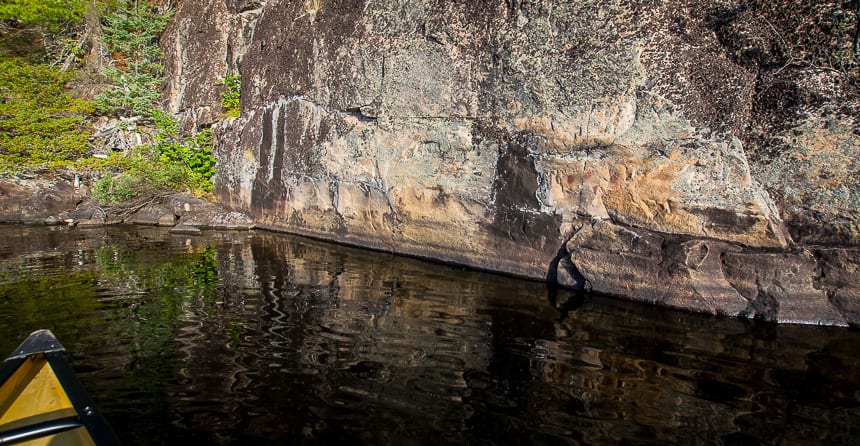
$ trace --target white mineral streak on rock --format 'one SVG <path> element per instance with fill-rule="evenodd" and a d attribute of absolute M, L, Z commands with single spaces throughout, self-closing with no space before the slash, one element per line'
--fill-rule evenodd
<path fill-rule="evenodd" d="M 267 168 L 267 178 L 270 180 L 274 179 L 274 168 L 276 159 L 280 154 L 278 150 L 278 137 L 283 134 L 277 131 L 279 127 L 278 124 L 283 104 L 282 99 L 272 107 L 270 127 L 272 130 L 269 136 L 271 140 L 269 151 L 269 160 Z"/>
<path fill-rule="evenodd" d="M 515 12 L 500 2 L 367 1 L 361 9 L 324 2 L 310 10 L 300 2 L 227 2 L 182 2 L 167 36 L 168 71 L 174 74 L 164 98 L 194 124 L 214 122 L 220 105 L 220 91 L 212 80 L 238 72 L 243 79 L 242 118 L 214 125 L 217 160 L 216 194 L 222 203 L 251 212 L 256 220 L 280 229 L 532 277 L 549 277 L 560 248 L 573 235 L 569 262 L 583 268 L 584 281 L 573 271 L 565 271 L 572 283 L 592 283 L 596 290 L 702 311 L 752 315 L 756 312 L 778 319 L 751 296 L 728 288 L 708 239 L 730 246 L 785 249 L 794 243 L 789 230 L 806 240 L 857 244 L 857 140 L 850 123 L 830 122 L 822 110 L 810 110 L 808 122 L 777 129 L 782 146 L 764 146 L 744 133 L 771 125 L 750 111 L 770 112 L 757 93 L 758 72 L 736 61 L 736 54 L 697 16 L 663 1 L 647 5 L 645 15 L 631 13 L 630 2 L 523 2 Z M 684 270 L 664 284 L 666 272 L 647 266 L 677 252 L 663 252 L 659 240 L 687 246 L 688 256 L 674 259 Z M 835 322 L 832 312 L 797 288 L 804 307 L 784 316 L 792 319 L 816 313 Z M 684 36 L 666 32 L 670 20 L 683 19 L 690 29 Z M 620 241 L 628 232 L 649 243 L 627 246 Z M 767 161 L 764 152 L 786 150 L 788 156 Z M 591 222 L 608 222 L 622 229 L 590 228 Z M 209 11 L 214 20 L 198 20 L 200 11 Z M 712 250 L 695 263 L 700 247 Z"/>

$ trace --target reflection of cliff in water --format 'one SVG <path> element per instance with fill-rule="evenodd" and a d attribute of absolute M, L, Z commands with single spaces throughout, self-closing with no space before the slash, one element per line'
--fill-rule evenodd
<path fill-rule="evenodd" d="M 237 408 L 222 407 L 220 411 L 246 410 L 250 424 L 246 434 L 266 438 L 327 435 L 353 438 L 367 431 L 393 439 L 425 438 L 429 430 L 439 433 L 462 431 L 471 414 L 462 401 L 467 388 L 464 376 L 468 370 L 485 370 L 491 359 L 492 319 L 487 298 L 511 293 L 514 300 L 523 288 L 540 297 L 542 285 L 502 279 L 495 283 L 482 274 L 463 272 L 392 256 L 345 249 L 332 250 L 329 246 L 272 235 L 257 235 L 250 246 L 235 245 L 218 253 L 225 289 L 221 296 L 225 309 L 220 326 L 193 324 L 183 328 L 183 350 L 188 357 L 183 373 L 196 388 L 198 380 L 213 395 L 239 392 L 250 397 Z M 251 277 L 223 277 L 241 271 L 248 275 L 252 261 L 256 266 Z M 230 331 L 242 331 L 237 340 L 224 342 Z M 223 379 L 208 379 L 214 369 Z M 413 420 L 422 419 L 427 425 L 415 427 Z M 531 306 L 544 305 L 538 298 Z"/>
<path fill-rule="evenodd" d="M 0 343 L 9 351 L 31 330 L 48 327 L 60 336 L 82 381 L 126 444 L 257 444 L 261 443 L 372 444 L 774 444 L 797 443 L 855 444 L 860 435 L 860 359 L 856 354 L 860 333 L 854 330 L 801 326 L 777 326 L 708 317 L 596 297 L 548 292 L 544 285 L 273 234 L 207 232 L 198 236 L 175 235 L 154 227 L 58 228 L 13 226 L 0 239 Z"/>
<path fill-rule="evenodd" d="M 486 323 L 476 312 L 475 292 L 464 287 L 456 300 L 448 299 L 451 283 L 447 277 L 426 275 L 430 271 L 410 270 L 415 264 L 386 256 L 353 253 L 339 256 L 327 250 L 315 250 L 313 246 L 278 243 L 277 238 L 263 238 L 255 247 L 255 258 L 268 260 L 265 265 L 280 265 L 277 271 L 261 266 L 262 291 L 267 297 L 268 327 L 261 327 L 269 341 L 261 344 L 276 346 L 273 356 L 286 353 L 287 357 L 275 367 L 286 377 L 293 373 L 320 375 L 320 380 L 308 379 L 307 385 L 314 389 L 311 395 L 321 401 L 302 401 L 313 415 L 332 427 L 387 432 L 395 438 L 411 438 L 411 418 L 420 417 L 440 432 L 459 429 L 466 415 L 460 402 L 465 386 L 462 373 L 469 368 L 484 368 L 490 357 Z M 304 433 L 314 430 L 314 424 L 308 423 L 300 427 Z M 388 429 L 379 429 L 378 423 L 388 424 Z M 446 290 L 435 295 L 433 290 Z"/>
<path fill-rule="evenodd" d="M 192 430 L 207 426 L 206 433 L 226 442 L 255 440 L 362 441 L 375 444 L 480 443 L 618 443 L 631 438 L 647 443 L 769 442 L 774 439 L 822 439 L 847 444 L 857 435 L 858 399 L 843 389 L 858 389 L 860 364 L 850 348 L 857 334 L 844 330 L 761 326 L 735 320 L 711 318 L 591 297 L 580 308 L 563 317 L 548 304 L 544 285 L 444 267 L 378 253 L 369 253 L 271 234 L 257 234 L 246 243 L 221 244 L 218 253 L 220 283 L 214 305 L 189 304 L 179 331 L 182 382 L 177 391 L 176 424 Z"/>
<path fill-rule="evenodd" d="M 741 320 L 716 319 L 604 300 L 600 306 L 589 305 L 556 324 L 552 337 L 513 341 L 510 355 L 533 359 L 531 370 L 536 382 L 516 391 L 490 386 L 475 401 L 490 400 L 502 394 L 521 396 L 515 405 L 520 409 L 527 408 L 525 417 L 544 431 L 582 440 L 587 444 L 621 443 L 632 438 L 647 444 L 711 444 L 716 441 L 728 444 L 770 444 L 801 443 L 852 444 L 858 436 L 858 399 L 837 389 L 860 389 L 860 359 L 856 355 L 856 334 L 840 330 L 816 330 L 795 326 L 753 326 Z M 491 416 L 496 417 L 504 411 L 490 409 Z M 523 416 L 517 411 L 511 422 Z"/>

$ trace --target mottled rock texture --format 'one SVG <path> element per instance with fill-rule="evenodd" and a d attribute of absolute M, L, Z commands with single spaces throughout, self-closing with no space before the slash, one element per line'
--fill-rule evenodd
<path fill-rule="evenodd" d="M 99 226 L 122 223 L 161 226 L 181 226 L 180 230 L 207 228 L 234 230 L 252 228 L 255 224 L 246 214 L 228 210 L 212 202 L 182 194 L 177 194 L 113 206 L 101 206 L 90 198 L 91 193 L 80 179 L 57 177 L 32 179 L 0 179 L 0 223 Z"/>
<path fill-rule="evenodd" d="M 72 181 L 64 178 L 20 179 L 7 178 L 0 180 L 0 223 L 60 223 L 57 215 L 66 210 L 73 209 L 84 200 L 86 194 L 74 186 Z"/>
<path fill-rule="evenodd" d="M 857 62 L 851 49 L 855 23 L 849 1 L 669 0 L 479 0 L 473 1 L 403 0 L 187 0 L 180 3 L 172 24 L 163 38 L 171 81 L 165 91 L 165 103 L 191 126 L 213 125 L 218 163 L 215 192 L 222 204 L 250 214 L 260 226 L 509 273 L 705 312 L 837 324 L 858 323 L 856 293 L 844 291 L 858 255 L 847 247 L 860 245 Z M 219 117 L 220 78 L 239 73 L 242 80 L 242 115 L 235 120 Z M 823 265 L 834 269 L 836 280 L 822 274 Z"/>
<path fill-rule="evenodd" d="M 566 245 L 571 257 L 559 263 L 559 282 L 570 286 L 596 290 L 637 300 L 696 311 L 726 315 L 750 317 L 782 322 L 815 322 L 823 324 L 842 325 L 850 321 L 857 323 L 860 286 L 848 276 L 855 275 L 859 265 L 856 252 L 822 247 L 764 251 L 716 240 L 664 234 L 597 221 L 576 233 Z"/>

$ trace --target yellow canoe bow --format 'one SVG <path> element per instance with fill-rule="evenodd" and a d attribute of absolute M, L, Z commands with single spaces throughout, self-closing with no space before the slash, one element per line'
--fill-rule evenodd
<path fill-rule="evenodd" d="M 99 446 L 119 444 L 116 436 L 95 408 L 64 357 L 65 349 L 49 330 L 40 330 L 31 334 L 5 360 L 0 368 L 0 445 L 11 444 L 40 445 L 86 445 Z"/>

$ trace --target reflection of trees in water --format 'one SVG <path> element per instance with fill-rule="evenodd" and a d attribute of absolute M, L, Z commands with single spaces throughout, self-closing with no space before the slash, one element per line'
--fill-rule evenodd
<path fill-rule="evenodd" d="M 5 255 L 0 267 L 0 296 L 7 297 L 0 302 L 0 319 L 9 319 L 2 329 L 12 332 L 1 341 L 19 342 L 23 335 L 39 328 L 51 328 L 67 348 L 80 377 L 92 395 L 100 395 L 105 416 L 118 420 L 130 437 L 139 442 L 159 442 L 165 437 L 152 427 L 170 412 L 162 393 L 174 381 L 175 365 L 173 344 L 177 326 L 186 315 L 185 309 L 198 301 L 211 308 L 209 301 L 218 285 L 218 269 L 214 244 L 192 243 L 187 238 L 171 237 L 164 228 L 145 227 L 121 228 L 7 227 L 4 235 Z"/>

